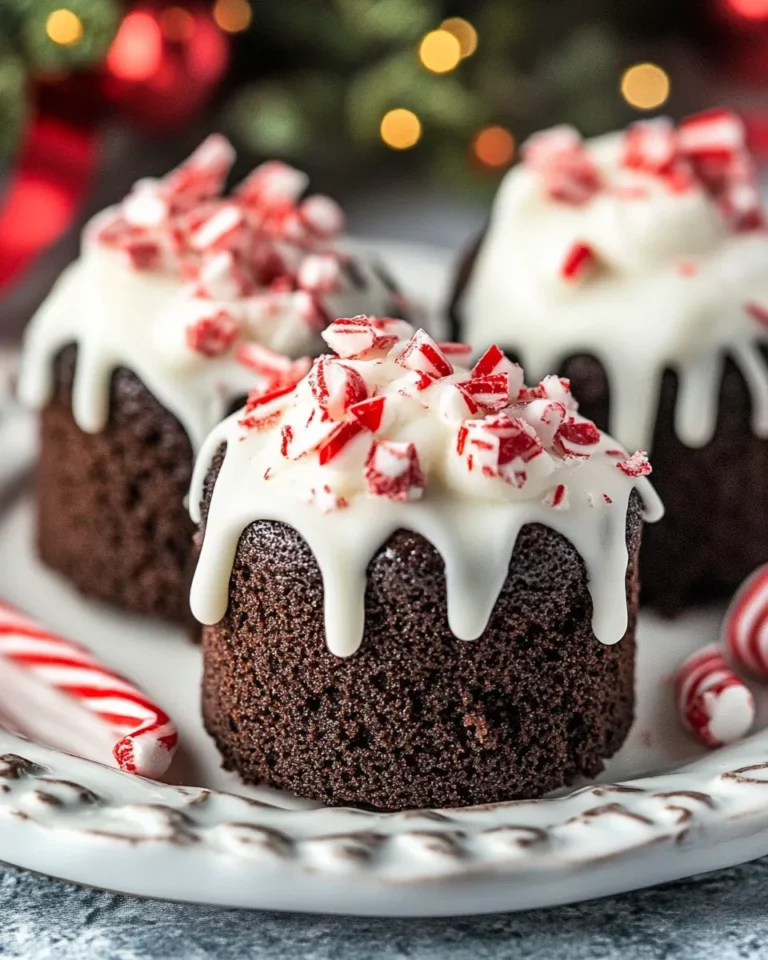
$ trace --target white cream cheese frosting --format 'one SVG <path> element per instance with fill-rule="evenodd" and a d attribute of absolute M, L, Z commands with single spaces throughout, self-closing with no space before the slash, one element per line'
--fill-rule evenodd
<path fill-rule="evenodd" d="M 331 653 L 349 657 L 361 644 L 365 618 L 366 571 L 370 561 L 398 528 L 418 532 L 434 545 L 445 562 L 449 626 L 458 639 L 473 640 L 483 633 L 506 577 L 518 533 L 526 523 L 543 523 L 567 537 L 585 560 L 594 609 L 593 628 L 601 642 L 615 643 L 626 633 L 626 515 L 631 491 L 638 488 L 647 520 L 658 520 L 663 510 L 646 477 L 651 467 L 642 451 L 630 456 L 579 414 L 566 380 L 548 376 L 535 388 L 524 387 L 522 368 L 508 361 L 497 347 L 490 348 L 470 371 L 464 365 L 470 349 L 456 344 L 438 344 L 403 321 L 358 317 L 334 321 L 322 334 L 337 355 L 322 355 L 297 386 L 252 394 L 246 407 L 214 428 L 197 457 L 190 496 L 192 518 L 200 523 L 204 482 L 218 449 L 227 446 L 208 507 L 204 537 L 191 592 L 191 610 L 202 623 L 216 624 L 227 611 L 231 571 L 241 533 L 255 520 L 287 523 L 307 541 L 323 576 L 326 637 Z"/>
<path fill-rule="evenodd" d="M 652 440 L 662 373 L 671 368 L 679 377 L 675 429 L 682 442 L 690 446 L 705 446 L 715 431 L 723 362 L 729 356 L 739 367 L 752 395 L 754 433 L 768 438 L 768 370 L 759 346 L 768 343 L 768 242 L 753 165 L 744 145 L 744 133 L 738 118 L 719 110 L 684 120 L 676 129 L 665 119 L 636 124 L 626 131 L 583 142 L 573 128 L 561 127 L 536 135 L 522 149 L 522 163 L 508 173 L 497 195 L 486 234 L 457 307 L 463 335 L 477 350 L 497 341 L 519 356 L 531 376 L 542 376 L 576 354 L 594 354 L 606 371 L 611 397 L 610 432 L 624 443 L 649 450 Z"/>
<path fill-rule="evenodd" d="M 108 423 L 110 379 L 116 367 L 128 367 L 184 427 L 195 450 L 236 399 L 252 388 L 300 378 L 309 362 L 288 360 L 321 348 L 320 329 L 338 315 L 363 311 L 387 313 L 402 306 L 380 264 L 345 251 L 340 235 L 344 216 L 332 199 L 317 195 L 302 198 L 307 182 L 305 175 L 277 161 L 258 167 L 228 198 L 220 194 L 235 153 L 224 138 L 214 134 L 185 163 L 162 179 L 140 181 L 123 203 L 100 213 L 84 230 L 80 259 L 67 268 L 27 328 L 19 390 L 23 402 L 41 409 L 52 397 L 54 357 L 71 342 L 79 347 L 73 394 L 73 415 L 80 429 L 95 434 Z"/>

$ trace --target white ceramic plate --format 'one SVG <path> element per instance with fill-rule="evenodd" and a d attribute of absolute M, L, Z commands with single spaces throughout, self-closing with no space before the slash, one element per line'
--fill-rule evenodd
<path fill-rule="evenodd" d="M 465 809 L 379 815 L 350 809 L 323 809 L 271 791 L 247 789 L 219 768 L 217 752 L 203 731 L 199 715 L 200 655 L 179 630 L 84 601 L 35 560 L 32 542 L 32 504 L 29 489 L 10 497 L 0 471 L 0 586 L 0 594 L 59 631 L 87 644 L 106 662 L 128 675 L 171 712 L 180 730 L 182 747 L 164 784 L 140 779 L 61 751 L 96 757 L 107 755 L 97 735 L 67 702 L 41 690 L 0 661 L 0 711 L 22 723 L 34 741 L 0 731 L 0 860 L 77 882 L 143 896 L 245 907 L 369 915 L 456 915 L 547 906 L 625 891 L 745 861 L 768 853 L 768 730 L 768 695 L 758 690 L 760 732 L 730 748 L 706 754 L 681 730 L 666 677 L 685 654 L 716 637 L 719 616 L 699 613 L 673 625 L 642 617 L 639 629 L 638 714 L 631 736 L 599 782 L 554 798 Z M 417 297 L 448 288 L 448 256 L 412 246 L 378 245 L 393 271 Z M 0 423 L 0 469 L 30 447 L 32 424 L 18 415 Z"/>

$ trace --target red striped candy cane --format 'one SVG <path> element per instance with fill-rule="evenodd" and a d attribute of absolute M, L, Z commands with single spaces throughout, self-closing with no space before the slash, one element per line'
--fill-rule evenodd
<path fill-rule="evenodd" d="M 112 755 L 121 770 L 150 778 L 158 777 L 167 770 L 178 743 L 177 731 L 166 713 L 129 682 L 104 666 L 85 648 L 42 627 L 33 620 L 0 601 L 0 656 L 31 674 L 39 681 L 74 699 L 109 729 L 115 738 Z"/>
<path fill-rule="evenodd" d="M 723 643 L 734 665 L 763 680 L 768 679 L 768 563 L 757 569 L 744 583 L 736 594 L 727 611 L 723 626 Z"/>
<path fill-rule="evenodd" d="M 696 652 L 681 664 L 675 676 L 675 692 L 678 709 L 685 725 L 708 747 L 715 748 L 733 742 L 747 733 L 755 719 L 755 705 L 753 697 L 747 686 L 728 666 L 719 647 L 713 643 Z"/>

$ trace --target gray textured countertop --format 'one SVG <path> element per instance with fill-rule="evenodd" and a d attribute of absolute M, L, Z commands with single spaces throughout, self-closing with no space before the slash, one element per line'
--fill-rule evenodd
<path fill-rule="evenodd" d="M 768 884 L 768 858 L 756 863 L 641 892 L 547 911 L 455 920 L 380 920 L 314 917 L 258 912 L 240 912 L 193 905 L 175 905 L 103 893 L 36 876 L 11 868 L 0 868 L 0 958 L 39 960 L 274 960 L 402 960 L 529 960 L 604 960 L 737 960 L 768 957 L 768 912 L 765 907 Z"/>

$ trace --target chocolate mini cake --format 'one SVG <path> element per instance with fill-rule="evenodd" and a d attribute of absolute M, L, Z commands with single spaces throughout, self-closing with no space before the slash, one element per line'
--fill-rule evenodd
<path fill-rule="evenodd" d="M 332 323 L 323 334 L 338 356 L 321 356 L 303 381 L 278 395 L 253 392 L 246 407 L 212 431 L 197 459 L 190 500 L 204 535 L 192 589 L 192 611 L 204 625 L 203 714 L 227 767 L 251 782 L 261 782 L 324 802 L 393 810 L 411 807 L 467 805 L 537 795 L 599 772 L 627 735 L 633 716 L 634 644 L 643 502 L 648 519 L 660 515 L 659 503 L 644 476 L 651 470 L 644 456 L 629 456 L 579 414 L 566 385 L 555 376 L 527 389 L 520 368 L 490 349 L 470 371 L 459 365 L 468 351 L 455 344 L 440 345 L 401 321 L 359 319 Z"/>
<path fill-rule="evenodd" d="M 182 619 L 187 611 L 192 527 L 182 503 L 189 486 L 194 453 L 210 429 L 255 387 L 270 390 L 291 386 L 309 370 L 309 359 L 294 359 L 320 349 L 319 331 L 335 316 L 369 310 L 398 313 L 403 303 L 379 263 L 344 252 L 338 240 L 344 217 L 332 199 L 316 195 L 301 199 L 307 182 L 302 173 L 275 161 L 257 168 L 228 198 L 220 195 L 234 155 L 225 138 L 213 135 L 185 163 L 161 180 L 141 180 L 123 203 L 100 214 L 85 230 L 81 258 L 69 267 L 32 321 L 26 338 L 21 397 L 42 412 L 38 532 L 40 557 L 85 593 L 135 611 Z"/>
<path fill-rule="evenodd" d="M 753 168 L 739 119 L 720 110 L 673 125 L 666 119 L 637 124 L 623 132 L 585 142 L 570 128 L 556 128 L 533 137 L 522 149 L 523 162 L 509 173 L 499 190 L 487 231 L 461 267 L 452 308 L 454 333 L 479 350 L 498 342 L 535 374 L 555 369 L 570 380 L 584 413 L 627 445 L 651 451 L 658 490 L 666 506 L 665 521 L 643 537 L 643 600 L 666 614 L 731 595 L 747 574 L 768 557 L 768 484 L 763 480 L 768 456 L 768 239 Z"/>

